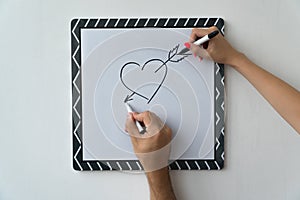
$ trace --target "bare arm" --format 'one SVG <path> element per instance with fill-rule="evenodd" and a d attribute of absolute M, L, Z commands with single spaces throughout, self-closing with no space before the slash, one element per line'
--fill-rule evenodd
<path fill-rule="evenodd" d="M 150 191 L 150 199 L 153 200 L 175 200 L 176 198 L 174 194 L 170 178 L 168 168 L 166 167 L 152 172 L 148 172 L 146 173 Z"/>
<path fill-rule="evenodd" d="M 252 62 L 243 54 L 239 52 L 230 45 L 224 38 L 220 33 L 219 35 L 211 40 L 207 46 L 206 44 L 206 49 L 191 44 L 191 50 L 199 56 L 214 60 L 216 62 L 222 63 L 230 65 L 247 79 L 260 93 L 274 108 L 300 135 L 300 92 L 288 84 L 277 77 L 266 71 L 257 65 Z M 209 29 L 194 29 L 191 35 L 191 41 L 195 40 L 197 37 L 201 37 L 217 29 L 216 27 L 212 27 Z"/>
<path fill-rule="evenodd" d="M 130 113 L 127 119 L 126 124 L 126 130 L 130 135 L 133 146 L 135 153 L 139 159 L 146 173 L 147 178 L 149 186 L 151 200 L 175 200 L 176 198 L 173 191 L 168 169 L 168 161 L 170 153 L 170 144 L 172 137 L 172 131 L 168 126 L 163 124 L 159 118 L 153 113 L 147 111 L 142 113 Z M 135 120 L 142 121 L 146 128 L 146 133 L 140 134 L 134 122 Z"/>
<path fill-rule="evenodd" d="M 246 56 L 242 54 L 233 60 L 231 65 L 249 81 L 261 94 L 274 108 L 300 135 L 300 92 L 285 82 L 268 72 L 258 66 L 249 60 Z"/>

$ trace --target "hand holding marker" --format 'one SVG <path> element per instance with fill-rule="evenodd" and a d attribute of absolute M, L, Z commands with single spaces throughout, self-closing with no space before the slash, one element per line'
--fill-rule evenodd
<path fill-rule="evenodd" d="M 141 135 L 142 134 L 146 132 L 146 128 L 141 125 L 139 121 L 135 120 L 136 125 Z M 124 102 L 128 113 L 133 113 L 134 112 L 131 107 L 127 102 Z"/>
<path fill-rule="evenodd" d="M 197 45 L 201 45 L 206 42 L 208 41 L 217 35 L 218 35 L 219 31 L 217 30 L 211 33 L 207 35 L 206 35 L 193 43 L 193 44 Z M 140 133 L 142 134 L 146 132 L 145 127 L 142 126 L 139 121 L 135 121 L 137 127 Z M 189 48 L 185 48 L 181 50 L 177 55 L 182 55 L 191 50 Z M 130 112 L 132 113 L 133 111 L 130 105 L 126 102 L 124 102 L 127 110 L 129 114 Z"/>
<path fill-rule="evenodd" d="M 198 46 L 203 44 L 213 38 L 219 34 L 219 32 L 220 31 L 216 30 L 195 41 L 193 44 L 198 45 Z M 189 43 L 186 43 L 186 44 L 188 48 L 185 48 L 181 50 L 178 54 L 178 55 L 182 55 L 189 51 L 190 50 L 189 47 L 190 49 Z"/>

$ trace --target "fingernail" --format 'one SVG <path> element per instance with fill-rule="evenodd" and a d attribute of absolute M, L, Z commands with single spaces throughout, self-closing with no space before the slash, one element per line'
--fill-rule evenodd
<path fill-rule="evenodd" d="M 194 55 L 194 57 L 198 56 L 195 54 L 197 53 L 192 54 Z"/>
<path fill-rule="evenodd" d="M 199 58 L 200 63 L 203 59 L 202 57 L 199 57 Z"/>
<path fill-rule="evenodd" d="M 190 48 L 190 44 L 187 42 L 183 44 L 185 45 L 184 46 L 189 49 Z"/>

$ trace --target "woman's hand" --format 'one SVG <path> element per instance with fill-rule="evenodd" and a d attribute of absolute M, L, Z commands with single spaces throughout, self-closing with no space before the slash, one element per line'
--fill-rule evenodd
<path fill-rule="evenodd" d="M 223 34 L 218 34 L 218 35 L 207 42 L 200 46 L 193 44 L 194 41 L 216 30 L 218 30 L 217 27 L 211 27 L 207 29 L 199 28 L 194 28 L 190 36 L 190 41 L 184 45 L 189 48 L 194 54 L 195 55 L 201 57 L 199 58 L 204 58 L 212 60 L 218 63 L 220 63 L 232 65 L 234 61 L 240 54 L 237 50 L 232 47 L 222 35 Z"/>

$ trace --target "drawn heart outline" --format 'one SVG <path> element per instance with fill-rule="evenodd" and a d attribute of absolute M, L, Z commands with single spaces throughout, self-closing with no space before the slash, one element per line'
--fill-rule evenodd
<path fill-rule="evenodd" d="M 128 90 L 132 92 L 132 94 L 126 97 L 125 102 L 129 100 L 130 100 L 131 97 L 136 94 L 137 95 L 147 100 L 148 105 L 157 93 L 161 87 L 167 75 L 167 66 L 166 62 L 165 62 L 160 59 L 151 59 L 146 62 L 141 66 L 139 63 L 135 62 L 129 62 L 123 65 L 120 71 L 120 79 L 122 83 Z M 162 79 L 159 83 L 159 84 L 150 97 L 147 97 L 147 96 L 136 91 L 128 86 L 125 82 L 123 78 L 123 73 L 125 68 L 130 65 L 136 65 L 142 72 L 145 68 L 150 62 L 154 62 L 152 61 L 157 61 L 161 62 L 161 65 L 153 72 L 156 73 L 164 67 L 165 69 L 165 71 L 162 77 Z"/>

